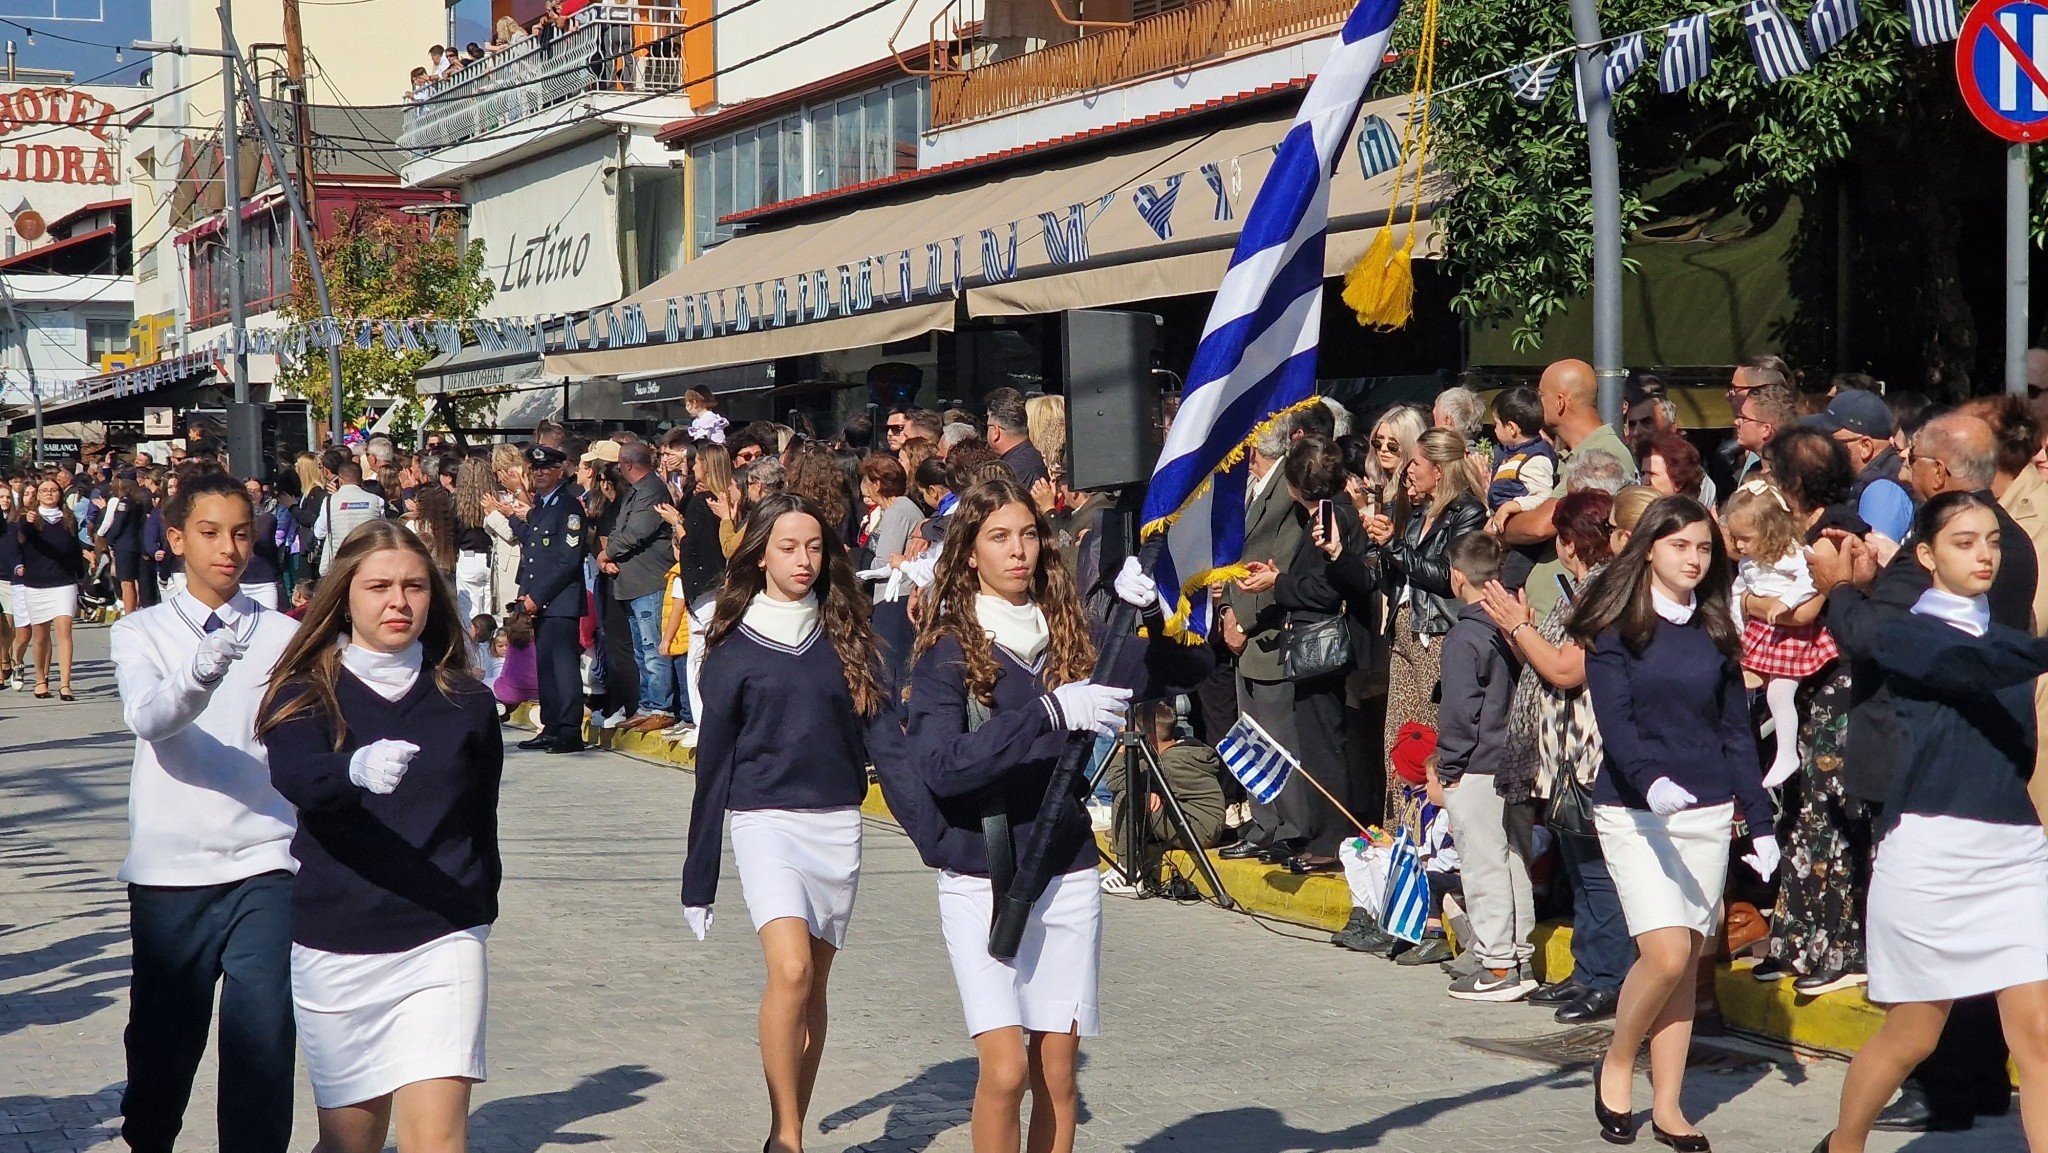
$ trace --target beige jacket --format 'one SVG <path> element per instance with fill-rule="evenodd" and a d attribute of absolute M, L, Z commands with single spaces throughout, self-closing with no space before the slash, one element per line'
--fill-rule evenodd
<path fill-rule="evenodd" d="M 2027 467 L 2008 487 L 1998 501 L 2026 532 L 2036 553 L 2043 575 L 2035 590 L 2033 617 L 2035 635 L 2048 635 L 2048 483 L 2034 467 Z M 2048 741 L 2037 749 L 2036 767 L 2029 788 L 2038 813 L 2048 822 L 2048 754 Z M 2035 696 L 2037 728 L 2048 733 L 2048 676 L 2036 681 Z M 2015 542 L 2007 542 L 2005 547 L 2014 547 Z"/>

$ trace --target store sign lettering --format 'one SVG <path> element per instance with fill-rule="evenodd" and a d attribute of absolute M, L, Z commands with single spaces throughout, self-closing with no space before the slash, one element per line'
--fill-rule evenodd
<path fill-rule="evenodd" d="M 24 87 L 11 92 L 0 92 L 0 138 L 37 126 L 73 127 L 108 145 L 114 144 L 110 124 L 118 110 L 112 104 L 77 89 Z M 115 157 L 112 147 L 16 143 L 12 145 L 0 144 L 0 181 L 84 185 L 113 185 L 117 184 Z"/>
<path fill-rule="evenodd" d="M 560 224 L 555 224 L 539 235 L 531 238 L 521 245 L 515 232 L 508 242 L 506 259 L 498 286 L 501 292 L 544 285 L 581 276 L 588 264 L 593 237 L 588 231 L 573 240 L 562 233 Z"/>
<path fill-rule="evenodd" d="M 75 146 L 26 145 L 16 144 L 11 146 L 0 145 L 0 181 L 94 185 L 114 185 L 116 181 L 111 152 L 107 149 L 85 149 Z"/>

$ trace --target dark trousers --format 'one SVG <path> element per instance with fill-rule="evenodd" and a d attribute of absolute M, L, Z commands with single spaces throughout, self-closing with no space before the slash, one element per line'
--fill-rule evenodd
<path fill-rule="evenodd" d="M 1587 987 L 1610 992 L 1618 991 L 1636 953 L 1626 926 L 1618 895 L 1596 839 L 1560 834 L 1556 839 L 1570 872 L 1573 889 L 1573 929 L 1572 948 L 1575 981 Z"/>
<path fill-rule="evenodd" d="M 1286 681 L 1259 681 L 1240 676 L 1238 680 L 1238 704 L 1240 712 L 1250 716 L 1280 745 L 1301 756 L 1295 709 L 1295 685 Z M 1298 824 L 1290 825 L 1281 807 L 1287 800 L 1287 789 L 1309 789 L 1305 783 L 1291 777 L 1283 786 L 1282 794 L 1273 805 L 1251 800 L 1252 822 L 1243 832 L 1246 839 L 1258 845 L 1267 846 L 1280 839 L 1306 839 L 1311 833 Z"/>
<path fill-rule="evenodd" d="M 622 710 L 630 716 L 638 706 L 640 674 L 636 650 L 632 640 L 627 607 L 614 596 L 614 577 L 599 576 L 596 593 L 599 615 L 600 638 L 598 651 L 603 662 L 606 689 L 598 705 L 608 714 Z"/>
<path fill-rule="evenodd" d="M 1344 705 L 1345 675 L 1339 674 L 1294 683 L 1297 750 L 1302 769 L 1323 787 L 1319 789 L 1300 772 L 1289 774 L 1278 799 L 1280 820 L 1286 835 L 1306 837 L 1308 853 L 1333 857 L 1344 838 L 1359 835 L 1322 790 L 1327 789 L 1347 808 L 1353 803 L 1347 794 L 1351 756 Z"/>
<path fill-rule="evenodd" d="M 1966 1119 L 1980 1113 L 2000 1111 L 2008 1106 L 2013 1087 L 2006 1068 L 2009 1055 L 1994 996 L 1986 995 L 1956 1000 L 1934 1052 L 1916 1068 L 1913 1074 L 1925 1093 L 1931 1114 L 1937 1118 Z"/>
<path fill-rule="evenodd" d="M 286 1153 L 292 1129 L 296 1039 L 290 985 L 291 874 L 275 871 L 230 884 L 189 888 L 129 886 L 133 954 L 130 1021 L 124 1035 L 128 1080 L 122 1101 L 122 1137 L 136 1153 L 170 1153 L 178 1135 L 212 1019 L 216 985 L 220 985 L 218 1146 L 222 1153 Z"/>
<path fill-rule="evenodd" d="M 579 660 L 581 650 L 577 617 L 544 616 L 536 620 L 536 649 L 540 716 L 543 736 L 554 742 L 576 743 L 582 740 L 582 699 Z"/>

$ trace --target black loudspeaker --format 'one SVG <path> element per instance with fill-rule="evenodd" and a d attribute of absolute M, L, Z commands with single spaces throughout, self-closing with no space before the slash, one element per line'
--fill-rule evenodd
<path fill-rule="evenodd" d="M 1151 364 L 1162 319 L 1150 313 L 1101 310 L 1075 310 L 1062 314 L 1062 362 L 1066 401 L 1068 484 L 1076 490 L 1114 489 L 1147 481 L 1160 449 L 1160 404 Z"/>

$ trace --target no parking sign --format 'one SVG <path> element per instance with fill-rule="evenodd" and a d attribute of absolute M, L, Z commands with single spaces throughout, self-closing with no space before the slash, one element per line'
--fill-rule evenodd
<path fill-rule="evenodd" d="M 2048 138 L 2048 5 L 2029 0 L 1988 1 L 1975 4 L 1964 21 L 1957 45 L 1958 80 L 1964 100 L 1981 124 L 2003 139 L 2026 144 Z"/>

